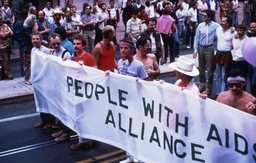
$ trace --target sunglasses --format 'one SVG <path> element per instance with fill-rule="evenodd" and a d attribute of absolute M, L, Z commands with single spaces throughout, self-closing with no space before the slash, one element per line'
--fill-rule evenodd
<path fill-rule="evenodd" d="M 242 83 L 228 83 L 228 87 L 233 88 L 234 86 L 238 88 L 242 87 Z"/>

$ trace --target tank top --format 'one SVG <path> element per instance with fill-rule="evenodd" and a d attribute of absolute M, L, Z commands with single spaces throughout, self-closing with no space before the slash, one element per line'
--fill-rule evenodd
<path fill-rule="evenodd" d="M 107 70 L 114 71 L 115 66 L 116 68 L 115 59 L 115 51 L 114 46 L 110 45 L 112 46 L 108 49 L 105 48 L 101 42 L 100 42 L 102 53 L 99 57 L 98 65 L 98 69 L 105 71 Z"/>

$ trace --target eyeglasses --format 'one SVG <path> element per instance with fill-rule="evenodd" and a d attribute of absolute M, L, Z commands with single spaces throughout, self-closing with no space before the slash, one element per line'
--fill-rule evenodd
<path fill-rule="evenodd" d="M 231 88 L 235 87 L 234 86 L 238 88 L 241 88 L 242 87 L 242 83 L 228 83 L 228 87 Z"/>

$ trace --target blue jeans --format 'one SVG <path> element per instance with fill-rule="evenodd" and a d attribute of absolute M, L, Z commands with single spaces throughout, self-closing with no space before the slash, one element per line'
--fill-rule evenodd
<path fill-rule="evenodd" d="M 185 25 L 184 21 L 179 21 L 178 24 L 177 28 L 178 26 L 178 32 L 179 40 L 181 40 L 185 32 Z"/>
<path fill-rule="evenodd" d="M 238 25 L 238 12 L 237 11 L 233 11 L 232 14 L 232 18 L 233 22 L 232 26 L 235 27 Z"/>
<path fill-rule="evenodd" d="M 218 64 L 216 64 L 215 71 L 216 82 L 215 80 L 216 88 L 216 94 L 218 94 L 226 89 L 226 74 L 224 65 Z"/>

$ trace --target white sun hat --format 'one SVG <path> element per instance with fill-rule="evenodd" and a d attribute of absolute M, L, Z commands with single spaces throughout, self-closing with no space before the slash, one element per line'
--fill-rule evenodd
<path fill-rule="evenodd" d="M 180 56 L 177 60 L 176 62 L 173 62 L 168 65 L 171 69 L 175 70 L 183 74 L 190 76 L 198 76 L 199 74 L 199 72 L 195 65 L 195 62 L 189 58 L 184 56 Z"/>

